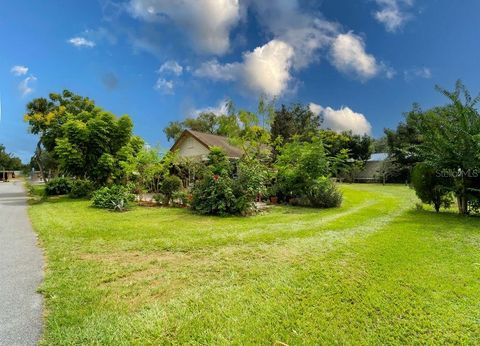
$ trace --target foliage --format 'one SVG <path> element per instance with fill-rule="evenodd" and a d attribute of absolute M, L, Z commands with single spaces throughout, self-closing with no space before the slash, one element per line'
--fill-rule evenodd
<path fill-rule="evenodd" d="M 150 148 L 144 147 L 134 156 L 130 156 L 128 160 L 122 162 L 122 167 L 125 172 L 127 181 L 134 184 L 136 193 L 141 194 L 145 192 L 159 193 L 162 181 L 170 174 L 170 171 L 176 158 L 174 153 L 168 151 L 165 155 L 160 154 L 160 150 L 157 148 Z"/>
<path fill-rule="evenodd" d="M 331 171 L 322 140 L 315 136 L 311 142 L 305 142 L 295 139 L 291 142 L 284 145 L 280 152 L 275 164 L 277 171 L 277 183 L 280 192 L 286 196 L 297 197 L 305 194 L 308 190 L 310 185 L 320 177 L 329 176 Z"/>
<path fill-rule="evenodd" d="M 43 152 L 47 151 L 55 160 L 61 173 L 74 177 L 88 179 L 100 184 L 118 182 L 124 178 L 124 173 L 121 168 L 121 163 L 137 153 L 143 145 L 143 141 L 138 137 L 132 135 L 133 124 L 130 118 L 126 115 L 118 117 L 95 105 L 94 101 L 88 98 L 76 95 L 66 89 L 62 94 L 50 94 L 48 99 L 41 98 L 31 101 L 27 106 L 27 112 L 24 117 L 30 126 L 30 132 L 39 136 L 35 158 L 43 174 L 46 178 L 45 168 L 42 160 Z"/>
<path fill-rule="evenodd" d="M 433 168 L 424 163 L 419 163 L 414 168 L 412 172 L 411 182 L 412 186 L 415 190 L 416 194 L 422 202 L 433 205 L 437 213 L 438 213 L 441 207 L 448 209 L 452 203 L 451 188 L 451 180 L 443 177 L 439 177 Z"/>
<path fill-rule="evenodd" d="M 71 189 L 69 195 L 70 198 L 90 198 L 95 189 L 95 185 L 90 180 L 76 179 L 71 181 Z"/>
<path fill-rule="evenodd" d="M 202 214 L 220 215 L 239 214 L 245 214 L 254 209 L 254 203 L 257 196 L 265 191 L 265 185 L 267 178 L 267 173 L 266 168 L 261 162 L 254 158 L 246 157 L 242 158 L 236 167 L 228 159 L 223 152 L 218 148 L 213 148 L 209 155 L 207 164 L 203 178 L 194 186 L 191 205 L 192 209 Z M 234 169 L 236 172 L 236 178 L 233 177 Z"/>
<path fill-rule="evenodd" d="M 346 151 L 341 151 L 340 157 L 328 158 L 322 141 L 320 137 L 313 137 L 311 142 L 301 142 L 297 137 L 291 142 L 284 145 L 280 152 L 275 164 L 277 171 L 277 187 L 280 193 L 285 199 L 308 200 L 311 206 L 322 207 L 322 205 L 337 206 L 341 203 L 341 199 L 336 194 L 334 185 L 330 186 L 330 174 L 340 171 L 340 162 L 344 162 Z M 324 204 L 319 200 L 323 196 L 328 197 L 329 201 Z"/>
<path fill-rule="evenodd" d="M 45 185 L 45 194 L 48 196 L 66 195 L 70 193 L 72 188 L 72 181 L 70 178 L 62 177 L 57 177 L 49 180 Z"/>
<path fill-rule="evenodd" d="M 93 193 L 92 202 L 92 206 L 99 208 L 107 209 L 115 211 L 123 211 L 129 208 L 130 204 L 134 201 L 135 197 L 130 191 L 127 187 L 120 185 L 113 185 L 110 187 L 103 187 Z"/>
<path fill-rule="evenodd" d="M 178 192 L 179 192 L 182 187 L 182 182 L 180 178 L 176 176 L 172 175 L 164 178 L 160 186 L 160 192 L 164 197 L 163 203 L 166 205 L 169 205 L 171 201 L 174 194 Z"/>
<path fill-rule="evenodd" d="M 319 208 L 327 208 L 340 207 L 343 198 L 343 194 L 338 189 L 334 182 L 330 178 L 324 177 L 320 177 L 310 184 L 309 189 L 306 194 L 311 206 Z"/>
<path fill-rule="evenodd" d="M 315 135 L 320 127 L 322 120 L 319 115 L 314 114 L 310 109 L 308 105 L 293 104 L 288 107 L 284 105 L 281 105 L 280 109 L 275 112 L 271 126 L 271 135 L 274 142 L 277 138 L 281 138 L 283 142 L 288 142 L 295 137 L 299 138 L 302 140 L 308 140 Z"/>
<path fill-rule="evenodd" d="M 334 157 L 338 155 L 343 151 L 347 151 L 351 160 L 365 161 L 370 158 L 372 151 L 372 138 L 367 135 L 355 135 L 350 131 L 346 131 L 339 133 L 338 132 L 326 129 L 320 129 L 319 135 L 323 142 L 329 156 Z"/>
<path fill-rule="evenodd" d="M 422 135 L 418 127 L 418 124 L 422 117 L 423 112 L 418 104 L 414 104 L 412 110 L 405 114 L 405 122 L 400 123 L 395 130 L 387 129 L 386 128 L 385 133 L 389 156 L 391 159 L 392 166 L 396 167 L 396 172 L 395 176 L 397 181 L 405 182 L 409 180 L 412 169 L 417 163 L 422 161 L 419 151 L 419 146 L 422 141 Z"/>
<path fill-rule="evenodd" d="M 238 214 L 240 211 L 237 205 L 237 199 L 234 193 L 233 180 L 227 175 L 219 176 L 221 175 L 207 174 L 200 182 L 199 182 L 194 186 L 191 205 L 193 210 L 194 210 L 201 214 L 218 215 L 223 216 L 233 214 Z"/>
<path fill-rule="evenodd" d="M 4 145 L 0 144 L 0 170 L 6 169 L 7 170 L 20 170 L 24 167 L 20 159 L 12 154 L 6 152 L 6 149 Z"/>
<path fill-rule="evenodd" d="M 475 107 L 480 100 L 480 96 L 473 98 L 463 84 L 458 80 L 454 91 L 450 91 L 437 87 L 440 92 L 449 99 L 450 103 L 442 107 L 437 107 L 422 113 L 415 126 L 422 137 L 422 141 L 418 146 L 418 151 L 422 160 L 436 171 L 453 179 L 445 187 L 453 191 L 457 199 L 459 213 L 464 215 L 470 212 L 469 205 L 480 197 L 480 170 L 478 164 L 480 157 L 480 115 Z"/>

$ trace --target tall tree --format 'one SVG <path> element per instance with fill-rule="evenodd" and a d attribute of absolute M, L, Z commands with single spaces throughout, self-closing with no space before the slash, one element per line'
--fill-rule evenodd
<path fill-rule="evenodd" d="M 46 180 L 46 176 L 43 163 L 40 159 L 45 151 L 55 158 L 61 171 L 72 176 L 88 178 L 102 184 L 122 178 L 122 171 L 121 162 L 136 154 L 144 144 L 140 138 L 132 135 L 133 124 L 130 118 L 126 115 L 118 117 L 95 105 L 94 101 L 66 90 L 61 94 L 49 94 L 49 100 L 43 98 L 34 100 L 27 105 L 27 113 L 24 119 L 29 123 L 31 133 L 39 135 L 36 155 L 38 164 Z"/>
<path fill-rule="evenodd" d="M 310 109 L 308 105 L 302 105 L 297 103 L 289 106 L 281 105 L 280 109 L 275 112 L 271 126 L 272 141 L 276 141 L 279 137 L 285 142 L 289 142 L 294 136 L 298 136 L 300 140 L 310 140 L 316 133 L 320 127 L 322 120 L 320 116 L 313 113 Z"/>
<path fill-rule="evenodd" d="M 436 171 L 453 178 L 454 184 L 450 187 L 456 195 L 458 208 L 461 214 L 468 214 L 470 205 L 478 202 L 480 195 L 480 172 L 478 164 L 480 160 L 480 114 L 476 108 L 480 99 L 480 95 L 474 98 L 470 94 L 461 81 L 457 81 L 454 91 L 449 91 L 438 86 L 435 88 L 451 101 L 447 106 L 433 108 L 422 115 L 417 123 L 417 128 L 422 136 L 422 143 L 418 146 L 420 156 L 425 163 Z"/>

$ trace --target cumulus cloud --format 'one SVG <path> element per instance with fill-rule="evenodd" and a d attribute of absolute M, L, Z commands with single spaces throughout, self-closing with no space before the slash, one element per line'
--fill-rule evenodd
<path fill-rule="evenodd" d="M 162 64 L 158 71 L 160 73 L 170 73 L 179 76 L 183 73 L 183 67 L 177 62 L 173 60 L 169 60 Z"/>
<path fill-rule="evenodd" d="M 244 53 L 242 62 L 221 64 L 216 60 L 212 60 L 201 65 L 194 73 L 196 76 L 209 78 L 213 80 L 222 81 L 238 81 L 249 90 L 256 93 L 262 93 L 268 96 L 276 96 L 282 94 L 287 88 L 292 77 L 290 72 L 293 61 L 294 51 L 292 47 L 283 41 L 273 40 L 266 44 L 256 48 L 252 51 Z"/>
<path fill-rule="evenodd" d="M 66 41 L 76 47 L 80 48 L 85 47 L 91 48 L 95 46 L 96 45 L 95 42 L 94 42 L 83 37 L 74 37 Z"/>
<path fill-rule="evenodd" d="M 320 55 L 318 54 L 321 49 L 328 47 L 339 32 L 340 26 L 333 22 L 323 19 L 320 15 L 316 15 L 309 11 L 302 11 L 297 0 L 273 0 L 269 1 L 252 1 L 251 5 L 258 17 L 261 24 L 270 33 L 277 39 L 287 43 L 294 49 L 293 64 L 294 68 L 299 69 L 306 67 L 312 63 L 319 61 Z"/>
<path fill-rule="evenodd" d="M 323 118 L 323 127 L 339 132 L 346 131 L 352 131 L 352 133 L 362 135 L 371 133 L 371 125 L 363 114 L 355 112 L 348 107 L 342 107 L 337 110 L 327 107 L 325 108 L 320 105 L 311 102 L 309 106 L 313 113 L 321 115 Z"/>
<path fill-rule="evenodd" d="M 11 73 L 16 76 L 21 76 L 27 74 L 29 70 L 29 68 L 25 66 L 20 65 L 16 65 L 11 68 Z"/>
<path fill-rule="evenodd" d="M 395 32 L 404 26 L 404 24 L 411 18 L 411 14 L 407 11 L 413 4 L 413 0 L 375 0 L 379 8 L 374 14 L 375 19 L 379 22 L 383 24 L 388 32 Z"/>
<path fill-rule="evenodd" d="M 130 0 L 129 5 L 129 11 L 136 18 L 149 22 L 160 22 L 164 23 L 170 21 L 186 32 L 194 46 L 201 52 L 216 54 L 224 54 L 230 49 L 230 30 L 241 20 L 241 14 L 239 0 Z"/>
<path fill-rule="evenodd" d="M 343 34 L 339 34 L 334 41 L 331 48 L 331 60 L 334 66 L 340 71 L 346 74 L 365 80 L 371 79 L 377 75 L 383 70 L 385 69 L 380 62 L 379 64 L 373 55 L 367 53 L 365 49 L 365 42 L 361 37 L 351 32 Z M 387 77 L 393 77 L 392 71 L 387 71 Z"/>
<path fill-rule="evenodd" d="M 163 78 L 158 78 L 154 86 L 154 89 L 165 95 L 173 95 L 174 93 L 174 82 L 171 80 L 167 80 Z"/>
<path fill-rule="evenodd" d="M 22 80 L 19 84 L 18 87 L 22 96 L 26 96 L 34 91 L 33 86 L 32 86 L 37 80 L 37 78 L 35 76 L 31 75 Z"/>
<path fill-rule="evenodd" d="M 409 69 L 404 71 L 404 77 L 406 81 L 409 81 L 416 78 L 428 79 L 432 78 L 432 73 L 430 69 L 426 67 L 422 67 L 420 68 L 416 67 L 416 68 Z"/>
<path fill-rule="evenodd" d="M 217 115 L 224 115 L 228 113 L 228 100 L 222 100 L 218 102 L 217 106 L 201 108 L 193 110 L 193 115 L 196 116 L 200 115 L 202 113 L 213 113 Z"/>

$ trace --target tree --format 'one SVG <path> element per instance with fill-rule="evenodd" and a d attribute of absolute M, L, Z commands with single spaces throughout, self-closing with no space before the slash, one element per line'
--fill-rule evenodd
<path fill-rule="evenodd" d="M 480 96 L 473 98 L 460 80 L 456 82 L 455 90 L 449 91 L 438 86 L 435 88 L 450 100 L 450 104 L 442 107 L 436 107 L 422 114 L 417 123 L 417 128 L 422 137 L 421 143 L 418 147 L 420 156 L 425 163 L 436 171 L 453 178 L 451 189 L 457 198 L 459 213 L 465 215 L 469 213 L 469 205 L 477 201 L 480 196 L 480 183 L 478 163 L 480 159 L 480 116 L 476 108 L 480 100 Z"/>
<path fill-rule="evenodd" d="M 414 104 L 411 111 L 404 114 L 405 118 L 405 121 L 399 124 L 396 130 L 385 129 L 385 134 L 389 156 L 397 167 L 397 176 L 400 181 L 408 181 L 412 170 L 415 165 L 422 160 L 418 152 L 422 139 L 422 135 L 419 130 L 418 124 L 423 115 L 423 111 L 418 104 Z"/>
<path fill-rule="evenodd" d="M 61 172 L 69 176 L 86 178 L 101 184 L 122 180 L 124 176 L 121 162 L 127 160 L 131 156 L 135 156 L 143 145 L 143 140 L 132 134 L 133 124 L 130 118 L 126 115 L 118 117 L 95 105 L 94 101 L 66 90 L 61 94 L 49 94 L 49 100 L 42 98 L 34 100 L 27 105 L 27 113 L 24 118 L 30 125 L 30 132 L 39 136 L 36 153 L 36 160 L 45 180 L 46 178 L 44 163 L 41 159 L 44 151 L 48 152 L 56 161 Z"/>
<path fill-rule="evenodd" d="M 10 153 L 7 153 L 6 149 L 4 145 L 0 144 L 0 171 L 4 169 L 13 170 L 20 170 L 22 169 L 24 165 L 22 164 L 21 159 L 17 157 Z"/>
<path fill-rule="evenodd" d="M 275 141 L 280 137 L 284 142 L 288 142 L 292 140 L 295 135 L 302 140 L 310 140 L 312 136 L 314 136 L 320 127 L 322 120 L 320 116 L 313 113 L 310 109 L 308 105 L 294 104 L 288 107 L 284 105 L 281 105 L 280 109 L 275 112 L 271 126 L 271 130 L 272 140 Z"/>
<path fill-rule="evenodd" d="M 326 154 L 322 140 L 318 137 L 314 137 L 311 142 L 303 142 L 298 138 L 294 138 L 291 142 L 284 145 L 279 154 L 275 163 L 277 171 L 277 183 L 280 191 L 287 197 L 296 197 L 306 195 L 309 188 L 313 183 L 318 178 L 330 175 L 331 171 L 329 161 Z"/>
<path fill-rule="evenodd" d="M 434 207 L 437 214 L 442 206 L 446 208 L 450 206 L 452 201 L 451 194 L 451 183 L 448 178 L 439 176 L 433 167 L 431 167 L 424 163 L 419 163 L 413 168 L 412 175 L 411 184 L 420 200 L 425 203 L 432 204 Z"/>

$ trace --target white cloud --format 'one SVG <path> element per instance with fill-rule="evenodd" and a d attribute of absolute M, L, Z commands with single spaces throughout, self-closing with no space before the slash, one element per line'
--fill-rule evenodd
<path fill-rule="evenodd" d="M 18 86 L 19 89 L 22 95 L 22 96 L 26 96 L 34 91 L 32 84 L 36 82 L 37 80 L 38 79 L 34 76 L 32 75 L 28 77 L 27 77 L 20 82 Z"/>
<path fill-rule="evenodd" d="M 363 114 L 354 112 L 353 110 L 348 107 L 342 107 L 337 110 L 327 107 L 325 108 L 320 105 L 311 102 L 309 106 L 312 113 L 319 114 L 323 117 L 323 127 L 337 132 L 348 131 L 352 131 L 353 134 L 358 134 L 362 135 L 371 133 L 371 125 Z"/>
<path fill-rule="evenodd" d="M 324 48 L 327 48 L 338 34 L 340 29 L 339 25 L 333 22 L 323 19 L 320 15 L 314 15 L 312 12 L 302 11 L 297 0 L 272 0 L 268 1 L 252 1 L 251 4 L 259 19 L 260 24 L 277 39 L 289 44 L 294 50 L 293 63 L 294 68 L 299 69 L 306 67 L 312 63 L 319 61 L 320 57 L 319 51 Z"/>
<path fill-rule="evenodd" d="M 170 60 L 161 65 L 161 66 L 158 71 L 160 73 L 171 73 L 177 76 L 180 76 L 183 72 L 183 67 L 177 62 L 173 60 Z"/>
<path fill-rule="evenodd" d="M 375 0 L 379 7 L 378 11 L 374 12 L 374 16 L 377 21 L 383 24 L 388 32 L 395 32 L 404 26 L 405 23 L 411 18 L 411 14 L 407 12 L 407 9 L 413 5 L 413 0 Z"/>
<path fill-rule="evenodd" d="M 85 47 L 91 48 L 95 46 L 96 45 L 95 42 L 94 42 L 83 37 L 74 37 L 70 39 L 67 42 L 75 46 L 80 48 Z"/>
<path fill-rule="evenodd" d="M 375 57 L 365 51 L 365 41 L 359 36 L 350 32 L 345 34 L 339 34 L 333 43 L 331 49 L 331 59 L 334 66 L 340 71 L 346 74 L 365 80 L 372 78 L 379 74 L 383 70 L 382 65 L 378 63 Z"/>
<path fill-rule="evenodd" d="M 241 63 L 230 63 L 222 64 L 216 59 L 211 60 L 203 63 L 193 72 L 195 76 L 208 78 L 212 80 L 219 81 L 232 81 L 237 79 L 241 70 Z"/>
<path fill-rule="evenodd" d="M 136 18 L 150 22 L 165 22 L 172 21 L 176 26 L 185 31 L 190 38 L 193 44 L 199 51 L 216 54 L 224 54 L 230 49 L 230 30 L 241 20 L 241 14 L 239 0 L 130 0 L 129 7 L 130 13 Z"/>
<path fill-rule="evenodd" d="M 202 113 L 213 113 L 217 115 L 224 115 L 228 113 L 228 100 L 222 100 L 218 102 L 217 106 L 211 107 L 201 108 L 193 110 L 193 115 L 197 116 L 201 114 Z"/>
<path fill-rule="evenodd" d="M 29 68 L 25 66 L 20 65 L 16 65 L 11 68 L 11 73 L 16 76 L 21 76 L 27 74 L 29 70 Z"/>
<path fill-rule="evenodd" d="M 269 96 L 276 96 L 282 94 L 286 89 L 291 78 L 290 70 L 292 66 L 292 61 L 294 54 L 293 48 L 285 42 L 277 40 L 273 40 L 263 46 L 255 48 L 253 52 L 244 53 L 243 73 L 244 83 L 250 90 L 265 94 Z"/>
<path fill-rule="evenodd" d="M 234 63 L 221 64 L 216 60 L 212 60 L 201 65 L 198 69 L 194 71 L 194 75 L 208 78 L 218 81 L 238 81 L 249 90 L 256 93 L 262 93 L 268 96 L 275 96 L 280 95 L 285 92 L 292 77 L 290 71 L 292 67 L 294 52 L 293 48 L 285 42 L 277 40 L 272 40 L 266 44 L 251 51 L 243 54 L 243 61 Z"/>
<path fill-rule="evenodd" d="M 173 95 L 174 93 L 174 82 L 171 80 L 167 80 L 163 78 L 158 78 L 155 85 L 154 84 L 154 89 L 158 91 L 163 94 L 168 95 Z"/>
<path fill-rule="evenodd" d="M 418 67 L 410 69 L 404 71 L 404 77 L 406 81 L 409 81 L 413 79 L 418 78 L 428 79 L 432 78 L 432 73 L 430 69 L 426 67 L 416 68 Z"/>

